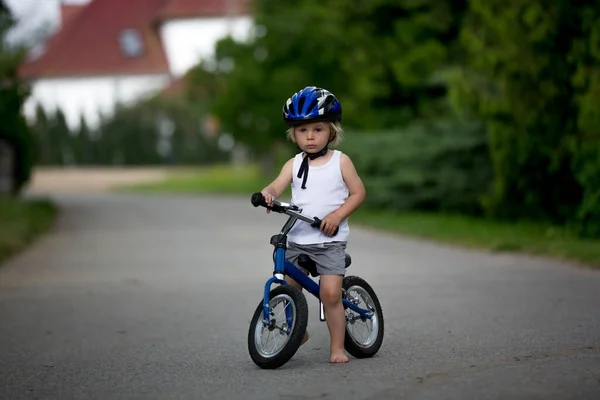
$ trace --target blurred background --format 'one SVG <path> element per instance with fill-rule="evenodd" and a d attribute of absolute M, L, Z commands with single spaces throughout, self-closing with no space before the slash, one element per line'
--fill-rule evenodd
<path fill-rule="evenodd" d="M 220 183 L 230 180 L 247 193 L 262 189 L 256 185 L 273 179 L 282 162 L 298 151 L 286 138 L 280 111 L 286 99 L 304 86 L 315 85 L 331 90 L 341 101 L 346 139 L 339 148 L 351 156 L 367 188 L 366 207 L 393 212 L 405 210 L 452 213 L 510 221 L 538 221 L 568 228 L 581 237 L 600 237 L 600 10 L 595 2 L 568 0 L 368 0 L 306 0 L 291 2 L 275 0 L 0 0 L 0 92 L 0 159 L 2 191 L 17 193 L 28 184 L 35 168 L 155 167 L 201 171 L 218 165 Z"/>

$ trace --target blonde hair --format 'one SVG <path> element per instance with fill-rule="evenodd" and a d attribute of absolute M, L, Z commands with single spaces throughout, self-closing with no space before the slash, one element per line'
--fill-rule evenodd
<path fill-rule="evenodd" d="M 337 146 L 344 138 L 344 133 L 342 128 L 340 122 L 329 122 L 325 121 L 324 123 L 328 126 L 330 134 L 329 146 L 333 147 Z M 297 143 L 294 136 L 294 132 L 295 126 L 291 126 L 286 132 L 287 137 L 294 143 Z"/>

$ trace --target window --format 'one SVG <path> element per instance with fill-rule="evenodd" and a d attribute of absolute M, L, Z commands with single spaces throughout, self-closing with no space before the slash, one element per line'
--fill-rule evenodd
<path fill-rule="evenodd" d="M 121 50 L 125 56 L 130 57 L 138 57 L 143 54 L 144 48 L 142 38 L 138 30 L 134 29 L 125 29 L 120 32 L 119 41 Z"/>

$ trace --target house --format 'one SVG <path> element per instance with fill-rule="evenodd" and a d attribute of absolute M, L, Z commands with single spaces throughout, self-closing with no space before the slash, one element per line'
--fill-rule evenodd
<path fill-rule="evenodd" d="M 128 104 L 158 92 L 171 85 L 202 59 L 209 60 L 214 54 L 214 44 L 221 38 L 230 35 L 236 40 L 244 40 L 249 37 L 253 24 L 248 0 L 92 0 L 85 4 L 61 4 L 61 21 L 59 30 L 46 43 L 41 53 L 34 56 L 21 66 L 20 75 L 31 83 L 31 95 L 24 107 L 24 114 L 30 120 L 34 119 L 36 107 L 40 104 L 48 113 L 60 108 L 64 113 L 70 128 L 76 129 L 82 116 L 90 127 L 96 127 L 101 117 L 110 115 L 117 104 Z"/>

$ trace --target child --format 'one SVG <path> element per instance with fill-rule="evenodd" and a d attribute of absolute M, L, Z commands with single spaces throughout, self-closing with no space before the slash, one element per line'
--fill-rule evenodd
<path fill-rule="evenodd" d="M 273 199 L 279 197 L 291 182 L 292 203 L 300 207 L 303 214 L 322 219 L 320 229 L 313 228 L 308 223 L 298 220 L 288 234 L 287 259 L 295 264 L 300 254 L 307 254 L 315 261 L 320 278 L 320 297 L 324 306 L 327 324 L 330 334 L 330 363 L 348 363 L 348 358 L 344 350 L 345 328 L 345 314 L 341 300 L 342 282 L 345 272 L 345 249 L 349 233 L 348 218 L 365 199 L 365 188 L 349 157 L 339 151 L 329 149 L 329 145 L 336 145 L 342 139 L 341 118 L 342 112 L 341 105 L 337 98 L 327 90 L 311 86 L 301 90 L 288 99 L 283 108 L 283 119 L 289 125 L 288 138 L 298 145 L 302 152 L 286 162 L 277 178 L 261 191 L 267 204 L 271 207 Z M 298 283 L 287 277 L 289 284 L 301 289 Z M 308 340 L 308 333 L 305 333 L 302 344 Z M 336 236 L 331 236 L 339 226 L 339 231 Z"/>

